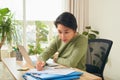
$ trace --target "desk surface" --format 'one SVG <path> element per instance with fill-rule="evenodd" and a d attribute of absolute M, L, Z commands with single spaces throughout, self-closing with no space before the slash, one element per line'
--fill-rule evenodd
<path fill-rule="evenodd" d="M 12 75 L 15 79 L 16 80 L 22 80 L 22 77 L 21 77 L 24 72 L 25 74 L 25 71 L 18 71 L 16 70 L 22 67 L 28 67 L 32 69 L 33 67 L 25 63 L 27 62 L 23 61 L 16 61 L 16 58 L 5 58 L 1 60 L 3 61 L 3 62 L 6 66 Z M 99 77 L 94 75 L 87 72 L 76 69 L 76 70 L 84 73 L 80 78 L 79 80 L 103 80 Z"/>

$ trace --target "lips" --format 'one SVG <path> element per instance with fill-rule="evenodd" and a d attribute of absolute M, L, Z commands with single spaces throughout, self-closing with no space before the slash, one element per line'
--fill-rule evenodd
<path fill-rule="evenodd" d="M 66 38 L 64 41 L 63 39 L 63 42 L 67 42 Z"/>

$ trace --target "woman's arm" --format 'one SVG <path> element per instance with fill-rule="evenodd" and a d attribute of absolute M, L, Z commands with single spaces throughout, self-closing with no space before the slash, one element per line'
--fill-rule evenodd
<path fill-rule="evenodd" d="M 43 61 L 46 62 L 46 60 L 47 60 L 54 55 L 54 54 L 57 50 L 56 39 L 54 39 L 49 46 L 49 47 L 46 48 L 45 51 L 44 51 L 40 54 L 38 59 Z"/>
<path fill-rule="evenodd" d="M 38 60 L 36 63 L 36 69 L 39 71 L 43 70 L 44 67 L 46 63 L 47 58 L 48 59 L 57 51 L 56 40 L 53 40 L 51 44 L 50 44 L 48 48 L 46 48 L 46 50 L 42 53 L 39 55 Z"/>

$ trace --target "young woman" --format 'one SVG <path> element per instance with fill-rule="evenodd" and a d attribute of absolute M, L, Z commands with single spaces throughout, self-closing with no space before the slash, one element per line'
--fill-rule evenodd
<path fill-rule="evenodd" d="M 36 69 L 38 70 L 42 70 L 43 68 L 43 67 L 48 59 L 54 55 L 54 61 L 62 65 L 64 65 L 70 67 L 77 68 L 83 70 L 87 69 L 86 68 L 85 66 L 86 60 L 86 54 L 88 42 L 88 39 L 82 35 L 80 34 L 76 31 L 77 29 L 77 24 L 76 19 L 73 14 L 72 14 L 68 12 L 65 12 L 63 13 L 59 16 L 58 17 L 55 22 L 55 25 L 58 31 L 58 36 L 56 36 L 56 37 L 49 46 L 43 53 L 41 53 L 39 58 L 40 58 L 36 64 Z M 54 53 L 58 52 L 57 53 L 57 54 Z"/>

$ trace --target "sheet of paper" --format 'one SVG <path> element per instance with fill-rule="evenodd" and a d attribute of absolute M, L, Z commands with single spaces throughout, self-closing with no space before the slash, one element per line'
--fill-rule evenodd
<path fill-rule="evenodd" d="M 49 65 L 47 66 L 55 67 L 53 66 L 57 66 L 60 65 L 56 63 L 52 60 L 54 59 L 49 59 L 45 62 Z"/>
<path fill-rule="evenodd" d="M 64 68 L 52 67 L 46 67 L 45 69 L 41 71 L 36 71 L 38 70 L 34 69 L 29 70 L 29 72 L 42 73 L 55 74 L 65 75 L 71 73 L 75 71 L 74 69 L 70 68 Z"/>

